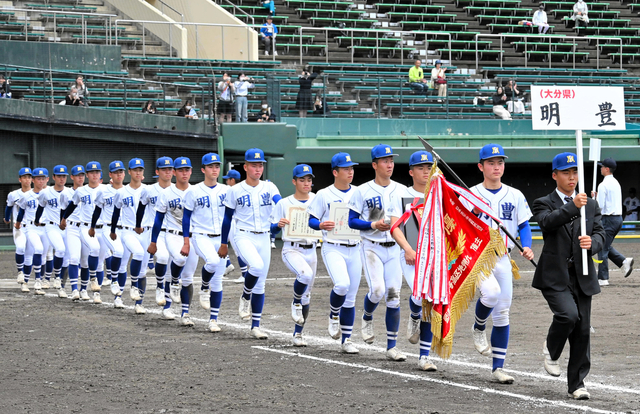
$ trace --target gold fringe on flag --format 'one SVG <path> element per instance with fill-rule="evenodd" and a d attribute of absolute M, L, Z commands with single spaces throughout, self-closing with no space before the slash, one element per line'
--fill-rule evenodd
<path fill-rule="evenodd" d="M 521 277 L 519 273 L 519 269 L 520 270 L 515 261 L 516 260 L 511 259 L 512 273 L 513 277 L 515 280 L 519 280 Z"/>

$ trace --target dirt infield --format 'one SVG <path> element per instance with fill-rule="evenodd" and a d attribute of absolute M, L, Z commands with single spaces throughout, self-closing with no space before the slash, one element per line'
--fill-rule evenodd
<path fill-rule="evenodd" d="M 388 362 L 384 355 L 384 310 L 382 305 L 374 315 L 377 340 L 373 346 L 364 345 L 359 335 L 359 317 L 354 330 L 354 342 L 361 352 L 358 356 L 340 354 L 339 343 L 327 335 L 328 298 L 332 285 L 320 258 L 310 316 L 305 328 L 308 348 L 294 348 L 290 342 L 293 325 L 289 314 L 293 277 L 282 263 L 279 249 L 273 251 L 262 324 L 271 337 L 264 342 L 249 338 L 249 322 L 241 322 L 237 314 L 237 302 L 242 286 L 227 281 L 219 320 L 223 331 L 215 335 L 206 331 L 207 313 L 194 301 L 191 314 L 196 318 L 196 328 L 182 328 L 176 322 L 162 320 L 153 299 L 154 277 L 150 276 L 146 303 L 148 315 L 134 315 L 127 293 L 124 297 L 127 309 L 114 310 L 108 288 L 103 288 L 103 306 L 57 298 L 51 289 L 43 298 L 21 293 L 14 279 L 13 251 L 0 253 L 0 413 L 198 413 L 210 412 L 297 413 L 487 413 L 640 412 L 640 270 L 624 280 L 617 270 L 611 273 L 611 285 L 593 300 L 592 368 L 587 384 L 592 400 L 576 402 L 566 397 L 566 367 L 568 346 L 562 356 L 563 376 L 557 379 L 544 374 L 541 346 L 552 316 L 539 292 L 531 287 L 532 267 L 521 259 L 522 279 L 514 283 L 514 298 L 511 314 L 511 336 L 505 368 L 517 379 L 512 386 L 490 382 L 491 360 L 476 353 L 470 333 L 473 313 L 467 312 L 459 323 L 451 360 L 434 360 L 440 370 L 427 374 L 417 369 L 418 347 L 405 340 L 409 290 L 404 285 L 399 346 L 410 355 L 407 362 Z M 617 244 L 622 254 L 639 256 L 640 243 Z M 355 306 L 360 317 L 366 286 L 364 279 Z"/>

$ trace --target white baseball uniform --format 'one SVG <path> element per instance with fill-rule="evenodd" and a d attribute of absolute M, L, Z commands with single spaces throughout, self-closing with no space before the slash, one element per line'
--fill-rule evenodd
<path fill-rule="evenodd" d="M 114 199 L 114 207 L 120 209 L 120 223 L 121 231 L 120 236 L 124 248 L 124 252 L 119 273 L 126 273 L 126 265 L 130 257 L 141 262 L 144 267 L 148 262 L 149 254 L 146 250 L 149 244 L 150 236 L 150 232 L 146 229 L 142 234 L 138 234 L 134 231 L 136 223 L 136 213 L 141 193 L 145 185 L 143 184 L 136 189 L 132 188 L 129 184 L 117 190 Z M 139 275 L 131 275 L 135 277 Z"/>
<path fill-rule="evenodd" d="M 50 244 L 53 248 L 55 252 L 55 256 L 59 258 L 64 258 L 66 253 L 65 232 L 59 228 L 61 210 L 64 209 L 61 198 L 69 193 L 63 190 L 59 192 L 55 190 L 54 186 L 48 186 L 39 193 L 38 200 L 40 206 L 44 208 L 42 215 L 40 219 L 40 223 L 45 225 L 44 229 Z"/>
<path fill-rule="evenodd" d="M 80 264 L 84 268 L 88 267 L 88 256 L 99 257 L 100 245 L 97 239 L 88 235 L 92 217 L 95 207 L 96 199 L 101 198 L 100 193 L 103 186 L 91 188 L 88 184 L 77 189 L 74 193 L 70 201 L 77 206 L 74 211 L 67 219 L 67 246 L 70 252 L 70 265 L 76 265 Z M 67 197 L 63 195 L 62 198 Z"/>
<path fill-rule="evenodd" d="M 408 198 L 415 199 L 416 197 L 420 198 L 424 198 L 424 193 L 418 192 L 412 187 L 407 187 L 404 192 L 401 192 L 398 197 L 394 197 L 394 202 L 388 210 L 389 216 L 397 218 L 401 217 L 405 210 L 405 206 L 402 202 L 402 198 Z M 406 263 L 404 250 L 400 249 L 400 262 L 405 280 L 407 283 L 411 291 L 413 291 L 413 286 L 415 270 L 415 266 L 409 265 Z M 415 299 L 414 303 L 421 305 L 422 301 L 421 299 Z"/>
<path fill-rule="evenodd" d="M 141 225 L 145 229 L 153 227 L 160 195 L 165 189 L 158 183 L 151 185 L 145 186 L 140 197 L 140 203 L 146 206 L 144 216 Z M 158 237 L 156 244 L 157 246 L 157 250 L 154 256 L 158 264 L 168 265 L 170 257 L 166 245 L 166 238 L 165 227 L 162 227 L 162 230 Z"/>
<path fill-rule="evenodd" d="M 37 209 L 39 205 L 38 199 L 39 194 L 32 189 L 26 193 L 18 201 L 18 206 L 25 211 L 24 215 L 21 222 L 21 230 L 23 230 L 27 242 L 25 249 L 25 265 L 29 266 L 32 265 L 33 255 L 41 255 L 46 254 L 49 248 L 49 242 L 44 227 L 35 225 L 34 222 Z"/>
<path fill-rule="evenodd" d="M 19 212 L 19 200 L 25 196 L 29 191 L 25 192 L 20 188 L 9 193 L 7 197 L 7 206 L 12 208 L 12 216 L 14 222 L 17 217 Z M 24 230 L 13 227 L 13 237 L 14 243 L 16 247 L 16 255 L 24 255 L 26 247 L 27 241 Z"/>
<path fill-rule="evenodd" d="M 98 272 L 104 270 L 104 260 L 110 255 L 115 257 L 122 258 L 124 252 L 124 248 L 121 241 L 121 237 L 117 237 L 116 240 L 111 240 L 110 236 L 114 205 L 114 200 L 117 190 L 110 185 L 104 185 L 96 196 L 95 205 L 101 209 L 100 217 L 97 222 L 96 229 L 96 237 L 100 245 Z M 116 234 L 122 233 L 118 228 Z"/>

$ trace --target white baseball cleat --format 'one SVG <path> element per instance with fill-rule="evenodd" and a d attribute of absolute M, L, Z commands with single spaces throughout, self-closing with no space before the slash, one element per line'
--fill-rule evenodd
<path fill-rule="evenodd" d="M 572 393 L 569 393 L 568 396 L 576 400 L 586 400 L 590 399 L 590 395 L 586 388 L 582 387 L 583 388 L 579 388 Z"/>
<path fill-rule="evenodd" d="M 42 289 L 49 289 L 51 286 L 49 281 L 45 279 L 45 280 L 42 281 Z"/>
<path fill-rule="evenodd" d="M 271 249 L 276 249 L 276 247 L 275 242 L 271 242 Z"/>
<path fill-rule="evenodd" d="M 420 332 L 420 319 L 415 319 L 410 316 L 407 328 L 407 335 L 408 341 L 412 344 L 416 344 L 419 342 Z"/>
<path fill-rule="evenodd" d="M 245 279 L 242 275 L 240 276 L 236 279 L 233 280 L 234 283 L 244 283 Z"/>
<path fill-rule="evenodd" d="M 61 280 L 58 276 L 58 278 L 55 278 L 53 284 L 54 289 L 60 289 L 61 287 Z"/>
<path fill-rule="evenodd" d="M 560 376 L 561 372 L 558 360 L 552 360 L 549 352 L 547 346 L 547 341 L 545 340 L 543 347 L 543 353 L 545 358 L 544 361 L 544 368 L 548 374 L 556 377 Z"/>
<path fill-rule="evenodd" d="M 504 371 L 502 368 L 498 368 L 492 372 L 492 376 L 493 380 L 502 384 L 511 384 L 514 382 L 514 378 L 506 373 Z"/>
<path fill-rule="evenodd" d="M 135 314 L 140 314 L 138 315 L 146 314 L 146 309 L 140 304 L 136 304 L 134 307 Z"/>
<path fill-rule="evenodd" d="M 162 314 L 163 319 L 168 320 L 173 320 L 178 316 L 170 309 L 172 308 L 166 308 L 168 309 L 163 309 Z"/>
<path fill-rule="evenodd" d="M 59 288 L 57 292 L 59 298 L 67 298 L 68 296 L 64 288 Z"/>
<path fill-rule="evenodd" d="M 609 286 L 609 282 L 608 280 L 600 279 L 598 280 L 599 286 Z"/>
<path fill-rule="evenodd" d="M 331 315 L 329 318 L 328 331 L 331 338 L 336 339 L 336 340 L 340 338 L 341 334 L 341 329 L 339 320 L 339 316 L 335 316 L 331 317 Z"/>
<path fill-rule="evenodd" d="M 473 338 L 475 349 L 481 354 L 485 356 L 491 356 L 492 352 L 491 348 L 487 341 L 486 334 L 486 330 L 479 330 L 474 327 L 472 327 Z"/>
<path fill-rule="evenodd" d="M 156 291 L 155 296 L 156 302 L 158 306 L 164 306 L 166 303 L 165 293 L 163 289 L 157 288 Z"/>
<path fill-rule="evenodd" d="M 24 272 L 20 271 L 17 276 L 17 283 L 20 284 L 24 284 L 25 278 Z"/>
<path fill-rule="evenodd" d="M 199 301 L 202 308 L 206 310 L 210 310 L 210 290 L 208 289 L 204 289 L 206 290 L 201 290 L 199 296 Z"/>
<path fill-rule="evenodd" d="M 90 298 L 86 289 L 80 292 L 80 299 L 84 301 L 86 301 L 90 300 Z"/>
<path fill-rule="evenodd" d="M 299 303 L 293 303 L 292 301 L 291 308 L 291 316 L 294 322 L 299 325 L 303 325 L 304 323 L 304 318 L 302 312 L 302 305 Z"/>
<path fill-rule="evenodd" d="M 208 330 L 213 333 L 222 331 L 218 324 L 216 320 L 212 319 L 209 322 L 208 326 Z"/>
<path fill-rule="evenodd" d="M 292 344 L 296 347 L 305 347 L 308 345 L 307 344 L 303 337 L 301 333 L 297 333 L 293 336 L 292 340 Z"/>
<path fill-rule="evenodd" d="M 180 294 L 181 288 L 180 284 L 176 283 L 171 283 L 170 288 L 170 297 L 172 301 L 173 302 L 177 304 L 181 304 L 181 299 Z"/>
<path fill-rule="evenodd" d="M 229 264 L 229 266 L 227 266 L 225 270 L 224 275 L 225 276 L 234 271 L 235 270 L 235 266 L 233 264 Z"/>
<path fill-rule="evenodd" d="M 36 291 L 41 290 L 42 290 L 42 284 L 41 280 L 37 279 L 36 280 L 34 284 L 34 288 Z"/>
<path fill-rule="evenodd" d="M 108 278 L 106 276 L 103 280 L 102 286 L 107 286 L 111 285 L 112 281 Z"/>
<path fill-rule="evenodd" d="M 119 285 L 116 280 L 116 282 L 112 282 L 110 288 L 112 294 L 116 296 L 121 296 L 122 293 L 120 289 Z"/>
<path fill-rule="evenodd" d="M 418 365 L 418 367 L 423 371 L 431 372 L 436 371 L 437 371 L 437 368 L 435 364 L 433 364 L 429 356 L 424 355 L 419 358 Z"/>
<path fill-rule="evenodd" d="M 183 326 L 188 327 L 192 327 L 196 324 L 191 320 L 189 313 L 185 313 L 180 319 L 180 325 Z"/>
<path fill-rule="evenodd" d="M 97 292 L 101 290 L 101 285 L 97 283 L 97 278 L 92 278 L 90 281 L 90 288 L 92 292 Z"/>
<path fill-rule="evenodd" d="M 406 355 L 401 352 L 397 347 L 392 347 L 394 348 L 389 349 L 386 351 L 386 355 L 387 359 L 394 361 L 404 361 L 407 359 Z"/>
<path fill-rule="evenodd" d="M 136 301 L 141 300 L 142 298 L 138 289 L 139 288 L 131 286 L 133 287 L 130 287 L 130 296 L 131 300 Z"/>
<path fill-rule="evenodd" d="M 346 338 L 344 342 L 341 345 L 341 349 L 342 353 L 349 354 L 357 354 L 360 352 L 359 351 L 352 342 L 350 338 Z"/>
<path fill-rule="evenodd" d="M 241 295 L 239 305 L 239 315 L 242 320 L 249 320 L 251 317 L 251 305 L 250 300 L 245 299 Z"/>
<path fill-rule="evenodd" d="M 101 295 L 100 297 L 100 292 L 94 292 L 93 297 L 93 303 L 96 304 L 102 304 Z"/>
<path fill-rule="evenodd" d="M 251 336 L 252 336 L 257 339 L 264 340 L 268 339 L 268 334 L 261 330 L 260 327 L 255 327 L 251 329 Z"/>
<path fill-rule="evenodd" d="M 21 286 L 21 292 L 27 293 L 30 292 L 29 287 L 28 289 L 28 285 L 27 283 L 23 283 Z"/>
<path fill-rule="evenodd" d="M 114 300 L 114 308 L 119 309 L 120 309 L 124 308 L 124 304 L 121 297 L 119 296 L 117 296 Z"/>
<path fill-rule="evenodd" d="M 363 341 L 366 343 L 371 344 L 373 343 L 375 338 L 373 320 L 368 321 L 363 319 L 362 320 L 361 329 L 361 333 Z"/>
<path fill-rule="evenodd" d="M 70 299 L 74 301 L 78 301 L 80 298 L 80 294 L 78 290 L 76 289 L 74 290 L 73 290 L 71 294 Z"/>
<path fill-rule="evenodd" d="M 628 277 L 631 273 L 633 269 L 634 262 L 634 258 L 625 258 L 621 267 L 621 270 L 624 275 L 624 277 Z"/>

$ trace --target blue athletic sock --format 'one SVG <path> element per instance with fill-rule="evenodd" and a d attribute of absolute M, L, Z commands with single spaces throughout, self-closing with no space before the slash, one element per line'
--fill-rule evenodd
<path fill-rule="evenodd" d="M 494 326 L 492 330 L 491 339 L 492 352 L 493 360 L 493 368 L 494 372 L 497 368 L 501 368 L 504 366 L 504 362 L 506 355 L 508 345 L 509 337 L 509 325 L 501 327 Z"/>
<path fill-rule="evenodd" d="M 53 264 L 53 260 L 47 260 L 45 266 L 45 277 L 47 281 L 49 281 L 53 272 L 54 267 Z"/>
<path fill-rule="evenodd" d="M 144 297 L 144 296 L 146 289 L 146 276 L 144 276 L 139 278 L 138 283 L 138 287 L 141 298 L 141 299 L 135 302 L 135 304 L 140 305 L 142 304 Z"/>
<path fill-rule="evenodd" d="M 260 322 L 261 316 L 263 309 L 264 304 L 264 300 L 265 294 L 255 294 L 255 293 L 251 295 L 252 322 L 252 329 L 260 326 Z"/>
<path fill-rule="evenodd" d="M 209 285 L 210 281 L 213 276 L 213 273 L 207 271 L 203 265 L 202 270 L 202 283 L 201 290 L 205 290 L 209 289 Z"/>
<path fill-rule="evenodd" d="M 376 303 L 371 302 L 369 298 L 369 297 L 368 293 L 365 297 L 364 302 L 364 312 L 363 319 L 368 321 L 373 319 L 372 315 L 376 308 L 377 308 L 378 304 Z"/>
<path fill-rule="evenodd" d="M 251 294 L 253 289 L 257 283 L 257 282 L 259 278 L 250 274 L 251 273 L 247 273 L 244 284 L 242 297 L 246 299 L 247 300 L 251 299 Z"/>
<path fill-rule="evenodd" d="M 181 289 L 180 294 L 182 306 L 182 310 L 181 315 L 182 316 L 189 313 L 190 301 L 191 297 L 190 296 L 190 290 L 189 288 L 191 285 L 187 286 L 182 286 Z"/>
<path fill-rule="evenodd" d="M 25 263 L 23 270 L 25 281 L 25 283 L 28 282 L 32 269 L 33 266 L 31 265 L 26 265 Z"/>
<path fill-rule="evenodd" d="M 227 266 L 231 265 L 231 263 L 230 259 L 227 259 L 226 263 L 226 267 L 229 267 Z"/>
<path fill-rule="evenodd" d="M 119 270 L 121 266 L 122 259 L 121 257 L 117 257 L 113 256 L 111 260 L 111 269 L 112 279 L 115 277 L 119 277 Z"/>
<path fill-rule="evenodd" d="M 103 280 L 104 282 L 104 278 L 105 272 L 103 271 L 97 271 L 96 274 L 97 281 L 98 285 L 102 286 Z"/>
<path fill-rule="evenodd" d="M 248 267 L 246 266 L 242 267 L 241 268 L 241 274 L 243 278 L 247 278 L 246 277 L 248 273 Z"/>
<path fill-rule="evenodd" d="M 293 299 L 293 303 L 301 303 L 302 296 L 305 292 L 307 288 L 308 285 L 306 284 L 301 283 L 297 278 L 294 282 L 293 288 L 294 292 Z"/>
<path fill-rule="evenodd" d="M 222 291 L 216 292 L 211 291 L 210 296 L 210 319 L 215 320 L 217 321 L 220 307 L 222 301 L 223 293 Z"/>
<path fill-rule="evenodd" d="M 24 255 L 22 254 L 17 254 L 16 252 L 15 256 L 16 264 L 18 272 L 23 272 L 24 268 Z"/>
<path fill-rule="evenodd" d="M 72 288 L 72 292 L 74 290 L 78 290 L 78 271 L 79 273 L 78 265 L 69 265 L 68 270 L 69 276 L 69 280 Z"/>
<path fill-rule="evenodd" d="M 81 267 L 80 271 L 81 285 L 81 290 L 86 290 L 89 280 L 89 269 L 87 268 Z"/>
<path fill-rule="evenodd" d="M 41 273 L 42 255 L 35 254 L 33 257 L 33 267 L 34 275 L 35 279 L 41 279 Z"/>
<path fill-rule="evenodd" d="M 247 271 L 248 271 L 248 267 L 246 263 L 244 262 L 240 256 L 238 256 L 237 259 L 238 259 L 238 263 L 240 268 L 241 274 L 243 278 L 246 277 Z"/>
<path fill-rule="evenodd" d="M 54 257 L 53 264 L 54 277 L 59 278 L 57 277 L 61 277 L 61 272 L 63 264 L 64 258 Z"/>
<path fill-rule="evenodd" d="M 154 261 L 154 255 L 150 255 L 149 259 L 148 260 L 147 267 L 150 269 L 154 269 L 155 266 Z"/>
<path fill-rule="evenodd" d="M 387 331 L 387 349 L 390 349 L 396 346 L 398 331 L 399 331 L 400 317 L 400 308 L 391 308 L 387 307 L 386 310 L 385 323 Z"/>
<path fill-rule="evenodd" d="M 346 299 L 346 295 L 338 295 L 333 289 L 330 294 L 330 317 L 333 317 L 338 315 Z"/>
<path fill-rule="evenodd" d="M 142 266 L 142 261 L 138 260 L 132 259 L 130 265 L 131 285 L 135 287 L 138 287 L 138 278 L 139 278 Z"/>
<path fill-rule="evenodd" d="M 177 283 L 181 275 L 182 269 L 184 268 L 177 265 L 172 261 L 170 265 L 172 279 L 172 283 Z"/>
<path fill-rule="evenodd" d="M 88 259 L 89 278 L 92 279 L 96 277 L 96 273 L 98 266 L 99 261 L 99 257 L 97 256 L 89 256 Z"/>
<path fill-rule="evenodd" d="M 170 294 L 170 285 L 169 283 L 165 283 L 164 285 L 165 299 L 166 302 L 164 307 L 163 308 L 163 309 L 167 309 L 171 307 L 172 302 Z"/>
<path fill-rule="evenodd" d="M 410 317 L 413 319 L 420 319 L 422 310 L 422 306 L 417 304 L 413 301 L 412 297 L 410 297 L 409 301 L 410 313 Z"/>
<path fill-rule="evenodd" d="M 112 256 L 110 256 L 105 259 L 105 273 L 109 281 L 110 280 L 112 279 Z"/>
<path fill-rule="evenodd" d="M 344 343 L 345 339 L 350 338 L 351 336 L 355 319 L 355 307 L 350 307 L 348 308 L 343 306 L 340 310 L 340 323 L 342 334 L 342 342 Z"/>
<path fill-rule="evenodd" d="M 474 328 L 484 332 L 486 326 L 486 322 L 491 313 L 493 309 L 486 306 L 482 304 L 480 300 L 478 300 L 476 305 L 475 314 L 475 321 Z"/>
<path fill-rule="evenodd" d="M 162 289 L 164 286 L 164 278 L 166 274 L 167 266 L 166 264 L 162 264 L 158 263 L 155 268 L 156 280 L 158 288 Z"/>
<path fill-rule="evenodd" d="M 428 356 L 430 353 L 431 346 L 433 334 L 431 330 L 431 323 L 422 321 L 420 323 L 420 356 Z"/>
<path fill-rule="evenodd" d="M 123 273 L 118 273 L 118 284 L 120 288 L 121 291 L 124 291 L 124 286 L 125 288 L 127 277 L 127 272 L 121 272 Z"/>

